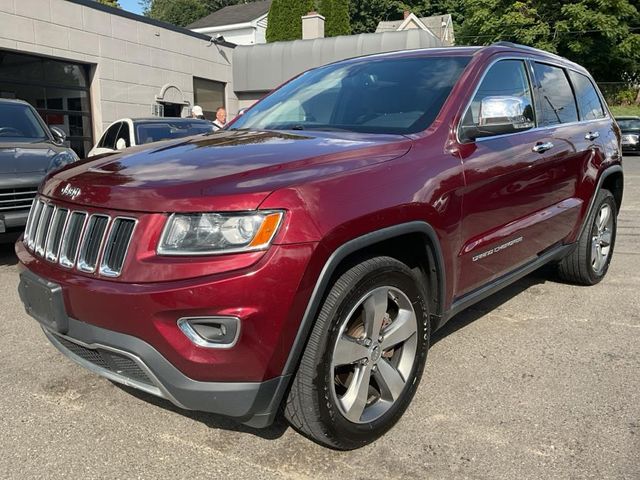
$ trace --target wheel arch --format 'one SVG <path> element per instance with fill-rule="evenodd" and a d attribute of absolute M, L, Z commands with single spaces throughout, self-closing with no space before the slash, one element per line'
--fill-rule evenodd
<path fill-rule="evenodd" d="M 283 375 L 291 375 L 296 371 L 303 351 L 309 337 L 315 318 L 334 279 L 349 268 L 367 258 L 385 255 L 399 260 L 411 267 L 420 269 L 430 287 L 429 293 L 431 322 L 437 328 L 444 310 L 446 286 L 446 277 L 443 256 L 437 234 L 431 225 L 423 221 L 413 221 L 388 227 L 368 233 L 344 243 L 334 251 L 326 262 L 317 280 L 302 319 L 296 336 L 283 371 Z M 400 247 L 419 245 L 421 240 L 424 248 L 416 254 L 409 249 Z"/>
<path fill-rule="evenodd" d="M 588 219 L 592 211 L 595 207 L 596 198 L 599 190 L 604 189 L 611 191 L 615 199 L 618 211 L 621 207 L 624 183 L 622 166 L 619 164 L 615 164 L 606 168 L 601 172 L 594 190 L 591 197 L 588 208 L 585 213 L 577 238 L 580 238 L 585 228 L 587 228 Z"/>

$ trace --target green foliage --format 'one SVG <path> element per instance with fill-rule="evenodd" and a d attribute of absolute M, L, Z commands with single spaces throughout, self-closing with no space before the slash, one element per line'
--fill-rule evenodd
<path fill-rule="evenodd" d="M 258 0 L 140 0 L 145 15 L 152 18 L 174 24 L 180 26 L 186 26 L 209 14 L 227 6 L 242 3 L 250 3 Z M 118 0 L 99 0 L 106 2 Z"/>
<path fill-rule="evenodd" d="M 505 40 L 532 46 L 555 52 L 585 66 L 598 81 L 619 81 L 626 77 L 635 82 L 640 80 L 640 14 L 634 5 L 634 0 L 578 0 L 566 1 L 544 0 L 523 0 L 515 2 L 504 0 L 464 0 L 464 20 L 455 35 L 459 44 L 489 44 L 499 40 Z"/>
<path fill-rule="evenodd" d="M 268 17 L 268 25 L 266 33 L 267 42 L 295 40 L 302 38 L 302 26 L 301 17 L 314 10 L 315 4 L 315 0 L 273 0 Z"/>
<path fill-rule="evenodd" d="M 342 35 L 348 35 L 351 33 L 351 29 L 349 13 L 349 0 L 321 0 L 319 3 L 319 13 L 324 16 L 326 20 L 325 27 L 325 37 L 332 37 Z"/>
<path fill-rule="evenodd" d="M 209 12 L 203 2 L 199 0 L 151 0 L 145 13 L 149 17 L 179 26 L 186 26 L 207 15 Z"/>
<path fill-rule="evenodd" d="M 610 109 L 612 113 L 615 117 L 624 116 L 640 116 L 640 103 L 635 105 L 614 106 L 610 105 Z"/>
<path fill-rule="evenodd" d="M 121 8 L 121 6 L 119 4 L 118 0 L 96 0 L 97 2 L 102 4 L 105 5 L 116 8 Z"/>

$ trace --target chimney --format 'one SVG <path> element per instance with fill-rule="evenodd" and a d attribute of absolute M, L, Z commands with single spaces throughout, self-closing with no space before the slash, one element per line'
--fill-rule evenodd
<path fill-rule="evenodd" d="M 404 19 L 407 19 L 411 14 L 411 12 L 409 11 L 405 11 L 403 12 L 404 16 Z"/>
<path fill-rule="evenodd" d="M 325 17 L 316 12 L 312 11 L 307 14 L 308 15 L 302 17 L 302 40 L 324 38 L 325 34 Z"/>

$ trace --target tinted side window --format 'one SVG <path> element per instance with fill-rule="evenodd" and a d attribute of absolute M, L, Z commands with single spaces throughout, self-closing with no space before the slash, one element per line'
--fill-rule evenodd
<path fill-rule="evenodd" d="M 102 148 L 115 149 L 115 145 L 117 138 L 118 130 L 119 132 L 122 123 L 120 122 L 113 125 L 106 131 L 101 140 L 98 146 Z"/>
<path fill-rule="evenodd" d="M 493 65 L 488 71 L 484 77 L 464 117 L 463 126 L 479 126 L 481 105 L 482 101 L 490 97 L 517 97 L 523 99 L 528 106 L 533 105 L 532 95 L 529 80 L 524 62 L 520 60 L 502 60 Z M 526 119 L 533 123 L 534 120 L 533 109 L 529 108 L 524 110 Z"/>
<path fill-rule="evenodd" d="M 540 85 L 539 102 L 541 110 L 540 115 L 540 124 L 544 126 L 554 125 L 564 123 L 574 122 L 578 120 L 578 115 L 574 95 L 564 69 L 545 64 L 534 63 L 534 69 L 536 77 Z"/>
<path fill-rule="evenodd" d="M 605 117 L 604 110 L 598 94 L 595 89 L 590 79 L 586 76 L 573 71 L 569 71 L 569 76 L 574 87 L 576 98 L 581 119 L 584 120 L 591 120 Z"/>

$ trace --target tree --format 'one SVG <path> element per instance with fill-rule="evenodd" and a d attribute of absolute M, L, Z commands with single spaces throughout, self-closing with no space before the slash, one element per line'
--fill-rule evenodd
<path fill-rule="evenodd" d="M 523 0 L 514 2 L 505 0 L 464 0 L 464 19 L 455 37 L 459 44 L 487 45 L 500 40 L 511 41 L 555 52 L 585 66 L 598 81 L 623 81 L 624 76 L 637 79 L 640 75 L 640 34 L 638 30 L 640 15 L 632 0 L 574 0 L 570 1 L 548 0 Z"/>
<path fill-rule="evenodd" d="M 180 26 L 186 26 L 205 16 L 227 6 L 243 3 L 250 3 L 259 0 L 140 0 L 143 10 L 145 16 L 170 23 Z M 108 2 L 113 0 L 103 0 Z"/>
<path fill-rule="evenodd" d="M 295 40 L 302 38 L 302 24 L 301 17 L 307 14 L 315 8 L 315 4 L 314 0 L 273 0 L 269 13 L 266 37 L 268 42 Z"/>
<path fill-rule="evenodd" d="M 96 0 L 97 2 L 102 4 L 105 5 L 116 8 L 121 8 L 121 6 L 119 4 L 118 0 Z"/>
<path fill-rule="evenodd" d="M 180 26 L 186 26 L 207 15 L 210 13 L 202 1 L 198 0 L 150 0 L 144 12 L 146 16 L 169 23 Z"/>
<path fill-rule="evenodd" d="M 342 35 L 348 35 L 351 33 L 351 29 L 349 13 L 349 0 L 321 0 L 319 3 L 319 13 L 323 15 L 326 19 L 325 28 L 325 37 L 332 37 Z"/>

